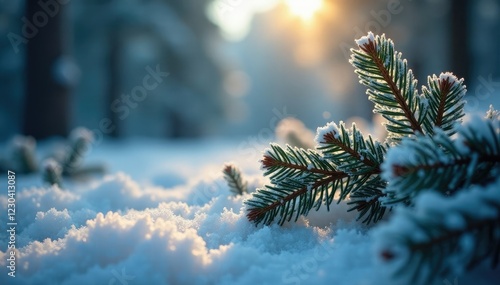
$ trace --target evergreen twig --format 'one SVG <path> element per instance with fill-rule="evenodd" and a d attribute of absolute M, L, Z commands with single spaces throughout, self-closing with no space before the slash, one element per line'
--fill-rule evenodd
<path fill-rule="evenodd" d="M 89 149 L 90 145 L 93 140 L 93 136 L 92 132 L 85 128 L 75 128 L 70 135 L 70 144 L 67 149 L 64 160 L 61 164 L 63 169 L 62 170 L 62 174 L 65 176 L 70 176 L 80 168 L 84 157 Z"/>
<path fill-rule="evenodd" d="M 433 137 L 420 136 L 415 140 L 405 140 L 397 147 L 390 149 L 383 167 L 383 178 L 389 182 L 386 192 L 390 195 L 385 203 L 394 203 L 408 200 L 416 196 L 422 191 L 434 189 L 443 193 L 451 194 L 462 188 L 468 187 L 472 184 L 480 184 L 493 180 L 497 174 L 491 170 L 500 168 L 500 128 L 498 128 L 498 121 L 484 120 L 474 117 L 472 121 L 458 128 L 457 137 L 453 139 L 440 129 Z"/>
<path fill-rule="evenodd" d="M 50 185 L 56 185 L 62 188 L 62 169 L 58 162 L 53 159 L 48 159 L 44 161 L 43 166 L 43 171 L 42 175 L 44 182 L 45 182 Z"/>
<path fill-rule="evenodd" d="M 270 184 L 256 191 L 246 203 L 248 207 L 247 218 L 256 224 L 270 224 L 277 219 L 279 224 L 309 213 L 311 209 L 318 210 L 324 203 L 328 209 L 333 202 L 348 199 L 349 211 L 358 210 L 358 219 L 365 223 L 376 222 L 395 206 L 398 210 L 387 226 L 381 228 L 380 241 L 388 243 L 379 252 L 384 260 L 402 259 L 397 273 L 406 273 L 411 283 L 428 284 L 433 277 L 449 274 L 455 268 L 470 269 L 483 260 L 491 259 L 495 266 L 500 258 L 500 179 L 500 114 L 491 107 L 484 120 L 475 118 L 463 125 L 459 125 L 464 114 L 464 97 L 466 90 L 462 80 L 448 72 L 428 77 L 428 86 L 423 88 L 420 96 L 417 91 L 417 82 L 402 55 L 394 50 L 393 42 L 384 36 L 370 34 L 356 41 L 360 49 L 352 49 L 351 62 L 363 85 L 367 86 L 368 97 L 375 105 L 375 111 L 387 119 L 388 143 L 382 144 L 370 137 L 364 138 L 354 125 L 349 129 L 343 124 L 330 123 L 316 131 L 317 150 L 284 147 L 272 143 L 261 161 L 265 176 L 270 177 Z"/>
<path fill-rule="evenodd" d="M 241 171 L 235 165 L 231 164 L 226 164 L 223 169 L 224 178 L 227 182 L 231 192 L 232 192 L 236 195 L 242 195 L 246 193 L 248 193 L 248 183 L 243 181 Z"/>
<path fill-rule="evenodd" d="M 381 244 L 378 251 L 384 262 L 398 264 L 393 273 L 396 278 L 408 278 L 407 282 L 414 284 L 430 284 L 433 279 L 459 274 L 464 270 L 469 270 L 484 260 L 489 260 L 493 266 L 497 266 L 500 256 L 500 235 L 494 234 L 500 230 L 500 179 L 484 188 L 479 186 L 463 191 L 452 197 L 448 197 L 435 192 L 428 192 L 418 196 L 414 209 L 401 208 L 390 222 L 378 229 L 375 237 Z"/>

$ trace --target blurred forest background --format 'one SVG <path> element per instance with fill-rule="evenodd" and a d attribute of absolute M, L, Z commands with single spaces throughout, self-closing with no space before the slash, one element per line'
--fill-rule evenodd
<path fill-rule="evenodd" d="M 354 40 L 370 31 L 392 38 L 415 72 L 420 84 L 425 84 L 427 75 L 450 71 L 464 78 L 469 91 L 469 108 L 474 108 L 500 89 L 500 0 L 398 0 L 176 0 L 16 0 L 0 2 L 0 139 L 4 141 L 18 132 L 40 139 L 56 135 L 65 136 L 73 127 L 84 126 L 112 137 L 142 136 L 168 138 L 239 136 L 255 134 L 283 116 L 295 116 L 312 129 L 329 122 L 355 117 L 372 120 L 372 108 L 348 61 L 349 48 L 354 47 Z"/>

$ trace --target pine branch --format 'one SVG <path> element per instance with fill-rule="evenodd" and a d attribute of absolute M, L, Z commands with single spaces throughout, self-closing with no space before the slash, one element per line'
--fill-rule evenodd
<path fill-rule="evenodd" d="M 435 75 L 428 77 L 428 88 L 424 86 L 422 88 L 423 95 L 428 99 L 429 105 L 429 109 L 423 125 L 427 134 L 432 135 L 434 132 L 434 128 L 438 127 L 445 131 L 449 135 L 453 135 L 453 125 L 457 122 L 464 116 L 464 108 L 465 102 L 463 98 L 466 92 L 465 84 L 463 86 L 463 79 L 459 79 L 451 73 L 447 72 L 448 73 L 441 73 L 439 77 Z"/>
<path fill-rule="evenodd" d="M 226 164 L 223 170 L 224 178 L 227 182 L 231 192 L 232 192 L 236 195 L 243 195 L 244 193 L 248 193 L 248 183 L 243 181 L 241 172 L 239 168 L 232 164 Z"/>
<path fill-rule="evenodd" d="M 93 140 L 93 136 L 92 132 L 85 128 L 76 128 L 70 135 L 70 144 L 66 152 L 65 157 L 61 164 L 63 169 L 62 175 L 69 176 L 79 168 L 81 167 L 81 164 L 90 146 L 90 144 Z"/>
<path fill-rule="evenodd" d="M 430 284 L 432 279 L 458 274 L 464 269 L 469 270 L 482 261 L 490 260 L 495 267 L 500 257 L 500 235 L 494 233 L 500 232 L 500 179 L 485 188 L 477 186 L 471 189 L 462 191 L 454 197 L 446 197 L 433 191 L 424 193 L 418 197 L 414 209 L 404 208 L 399 209 L 396 216 L 386 225 L 378 229 L 375 237 L 381 244 L 379 252 L 384 262 L 396 264 L 395 276 L 408 276 L 412 284 Z"/>
<path fill-rule="evenodd" d="M 492 105 L 490 105 L 488 110 L 485 116 L 486 119 L 495 120 L 500 120 L 500 111 L 494 109 Z"/>
<path fill-rule="evenodd" d="M 366 86 L 369 99 L 375 104 L 375 112 L 380 113 L 387 121 L 386 128 L 393 143 L 382 145 L 369 137 L 365 140 L 354 124 L 349 130 L 343 123 L 331 123 L 316 132 L 317 151 L 287 147 L 282 148 L 275 144 L 265 153 L 262 164 L 266 176 L 270 177 L 271 183 L 253 194 L 252 198 L 245 202 L 248 206 L 248 219 L 256 224 L 271 224 L 276 218 L 281 225 L 325 204 L 328 210 L 333 201 L 349 199 L 350 211 L 357 210 L 363 223 L 378 222 L 393 205 L 399 210 L 387 226 L 381 228 L 377 237 L 385 244 L 379 252 L 385 261 L 394 261 L 397 271 L 409 279 L 401 284 L 429 284 L 433 277 L 454 273 L 454 269 L 469 269 L 489 258 L 495 266 L 500 258 L 500 183 L 500 114 L 491 107 L 484 120 L 476 118 L 462 125 L 458 125 L 464 115 L 465 84 L 449 72 L 428 77 L 428 87 L 422 87 L 422 96 L 417 93 L 417 82 L 402 55 L 394 50 L 393 41 L 371 33 L 356 41 L 360 49 L 352 50 L 351 62 L 362 84 Z"/>
<path fill-rule="evenodd" d="M 371 101 L 375 103 L 375 107 L 374 112 L 379 113 L 388 120 L 386 127 L 389 133 L 389 137 L 397 141 L 404 136 L 423 132 L 421 125 L 427 111 L 427 102 L 417 92 L 417 80 L 414 78 L 412 70 L 408 69 L 406 60 L 402 58 L 401 53 L 395 51 L 392 40 L 386 39 L 384 35 L 375 37 L 371 32 L 368 35 L 356 41 L 359 47 L 359 50 L 351 49 L 352 55 L 350 62 L 356 68 L 355 71 L 358 75 L 360 79 L 360 83 L 368 87 L 367 92 Z"/>
<path fill-rule="evenodd" d="M 348 175 L 339 175 L 337 176 L 327 176 L 314 182 L 310 181 L 306 182 L 290 179 L 282 182 L 274 186 L 267 186 L 263 189 L 258 189 L 251 199 L 244 203 L 250 206 L 247 216 L 249 220 L 253 222 L 257 225 L 262 222 L 266 225 L 270 224 L 279 216 L 278 224 L 282 226 L 285 221 L 290 221 L 295 213 L 295 222 L 300 215 L 306 215 L 313 208 L 319 209 L 322 201 L 325 201 L 328 209 L 330 204 L 334 201 L 335 190 L 342 187 L 343 180 Z"/>
<path fill-rule="evenodd" d="M 383 205 L 381 201 L 387 194 L 383 192 L 386 186 L 386 182 L 384 181 L 378 175 L 359 189 L 350 193 L 350 201 L 346 204 L 355 205 L 347 211 L 357 210 L 359 213 L 357 220 L 363 219 L 362 222 L 368 224 L 372 222 L 376 222 L 383 218 L 384 215 L 387 210 L 387 206 Z M 389 206 L 389 212 L 391 209 Z"/>
<path fill-rule="evenodd" d="M 334 123 L 318 131 L 319 148 L 325 156 L 312 150 L 306 150 L 287 146 L 285 150 L 276 144 L 271 144 L 271 149 L 267 150 L 262 161 L 262 165 L 265 171 L 265 175 L 270 177 L 272 185 L 258 190 L 246 203 L 249 207 L 248 219 L 258 224 L 262 222 L 269 224 L 279 215 L 279 224 L 289 221 L 295 216 L 296 221 L 300 215 L 307 215 L 312 208 L 319 209 L 322 203 L 326 204 L 328 211 L 338 189 L 339 193 L 338 201 L 346 199 L 349 195 L 364 187 L 371 187 L 377 180 L 369 178 L 373 175 L 377 176 L 380 171 L 379 166 L 385 151 L 384 147 L 374 142 L 370 137 L 367 141 L 354 126 L 352 132 L 346 131 L 342 123 L 339 131 Z M 361 212 L 360 217 L 370 213 L 367 222 L 380 220 L 386 208 L 380 207 L 375 203 L 376 207 L 368 206 L 369 212 L 363 208 L 359 208 Z M 359 198 L 367 191 L 358 193 Z"/>
<path fill-rule="evenodd" d="M 344 122 L 341 122 L 338 127 L 333 121 L 322 128 L 318 128 L 318 134 L 316 140 L 318 144 L 318 150 L 321 151 L 326 159 L 330 159 L 342 170 L 351 174 L 364 174 L 368 173 L 375 174 L 381 173 L 379 167 L 383 160 L 384 155 L 386 151 L 385 147 L 377 142 L 374 142 L 370 135 L 366 141 L 362 135 L 356 128 L 355 124 L 352 125 L 352 130 L 346 130 Z"/>
<path fill-rule="evenodd" d="M 406 139 L 397 147 L 391 148 L 388 152 L 386 160 L 382 166 L 383 172 L 382 176 L 385 180 L 390 182 L 385 192 L 389 194 L 386 201 L 387 204 L 410 200 L 421 192 L 430 189 L 434 189 L 443 193 L 451 194 L 460 188 L 467 187 L 472 184 L 485 183 L 494 178 L 497 174 L 493 169 L 500 172 L 500 128 L 495 127 L 495 121 L 476 119 L 457 129 L 457 137 L 454 141 L 443 131 L 439 131 L 432 137 L 417 136 L 416 139 Z"/>
<path fill-rule="evenodd" d="M 293 148 L 287 145 L 285 150 L 276 144 L 271 144 L 271 148 L 265 152 L 262 165 L 265 171 L 265 175 L 270 177 L 272 185 L 257 190 L 250 199 L 245 202 L 249 207 L 247 216 L 249 220 L 257 224 L 261 222 L 267 225 L 273 222 L 276 216 L 280 215 L 279 225 L 291 219 L 295 212 L 295 221 L 301 214 L 306 215 L 314 207 L 318 210 L 324 200 L 328 208 L 333 201 L 336 189 L 340 189 L 342 196 L 346 196 L 352 189 L 356 181 L 343 172 L 337 170 L 333 164 L 322 158 L 316 151 Z"/>
<path fill-rule="evenodd" d="M 287 145 L 285 150 L 278 145 L 273 143 L 272 142 L 271 149 L 267 149 L 262 160 L 262 166 L 265 171 L 263 176 L 270 176 L 270 180 L 278 181 L 287 178 L 287 179 L 299 177 L 304 175 L 304 173 L 311 173 L 319 175 L 338 175 L 343 173 L 336 170 L 335 166 L 331 163 L 325 160 L 316 152 L 312 150 L 307 150 L 301 149 Z"/>

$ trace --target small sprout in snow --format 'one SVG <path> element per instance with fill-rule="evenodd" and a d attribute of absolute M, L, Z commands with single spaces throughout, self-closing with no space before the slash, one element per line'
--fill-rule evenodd
<path fill-rule="evenodd" d="M 60 187 L 63 185 L 61 184 L 62 178 L 62 170 L 60 165 L 53 159 L 48 158 L 50 159 L 45 160 L 43 164 L 43 181 L 51 185 L 56 185 Z"/>
<path fill-rule="evenodd" d="M 38 169 L 37 161 L 35 153 L 36 146 L 36 142 L 34 138 L 30 136 L 23 136 L 19 135 L 14 137 L 12 141 L 11 146 L 14 164 L 14 167 L 18 173 L 35 173 Z"/>
<path fill-rule="evenodd" d="M 244 193 L 248 193 L 248 189 L 247 182 L 243 181 L 242 177 L 241 172 L 234 164 L 229 163 L 224 166 L 223 170 L 224 178 L 227 182 L 231 192 L 232 192 L 236 195 L 243 195 Z"/>
<path fill-rule="evenodd" d="M 84 128 L 77 128 L 71 132 L 70 137 L 70 145 L 69 145 L 66 153 L 65 158 L 62 164 L 63 170 L 63 175 L 69 175 L 76 171 L 79 167 L 80 169 L 84 157 L 87 153 L 89 149 L 90 145 L 94 141 L 93 134 L 90 130 Z"/>

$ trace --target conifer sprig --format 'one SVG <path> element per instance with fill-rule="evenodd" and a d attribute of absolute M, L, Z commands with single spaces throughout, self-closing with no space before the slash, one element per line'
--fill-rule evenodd
<path fill-rule="evenodd" d="M 500 172 L 500 128 L 496 127 L 499 121 L 482 120 L 476 117 L 470 122 L 458 128 L 457 138 L 453 139 L 440 129 L 433 137 L 425 136 L 418 136 L 416 140 L 406 139 L 397 147 L 391 148 L 388 152 L 386 160 L 382 166 L 383 172 L 382 176 L 386 181 L 390 181 L 386 190 L 388 194 L 387 203 L 394 203 L 411 199 L 425 190 L 434 189 L 443 193 L 451 194 L 461 188 L 467 187 L 473 184 L 483 183 L 491 180 L 497 174 L 491 170 L 495 168 Z"/>
<path fill-rule="evenodd" d="M 413 284 L 430 284 L 432 279 L 458 274 L 475 266 L 482 261 L 489 260 L 493 266 L 497 265 L 500 258 L 500 235 L 496 234 L 500 229 L 500 179 L 486 187 L 477 186 L 460 192 L 455 196 L 448 197 L 433 191 L 429 191 L 419 196 L 413 209 L 401 208 L 389 223 L 378 229 L 375 237 L 380 243 L 378 251 L 384 262 L 397 264 L 394 272 L 395 276 L 405 277 Z"/>
<path fill-rule="evenodd" d="M 45 160 L 43 166 L 43 172 L 42 174 L 44 182 L 50 185 L 56 185 L 62 188 L 62 169 L 58 162 L 52 158 L 48 158 L 50 159 Z"/>
<path fill-rule="evenodd" d="M 429 109 L 423 125 L 426 134 L 432 135 L 435 128 L 439 128 L 449 135 L 453 135 L 453 130 L 454 124 L 464 116 L 464 106 L 465 102 L 463 98 L 466 92 L 465 86 L 463 83 L 464 79 L 459 79 L 450 72 L 441 73 L 439 77 L 435 75 L 428 77 L 428 87 L 423 86 L 422 88 L 423 96 L 429 101 Z"/>
<path fill-rule="evenodd" d="M 76 128 L 71 132 L 70 137 L 70 144 L 67 148 L 65 156 L 61 164 L 63 169 L 61 173 L 65 176 L 70 176 L 78 172 L 80 168 L 86 153 L 89 149 L 90 145 L 94 139 L 93 134 L 91 131 L 85 128 Z"/>
<path fill-rule="evenodd" d="M 347 211 L 357 210 L 359 212 L 357 220 L 362 220 L 363 223 L 369 224 L 372 222 L 376 222 L 383 218 L 386 211 L 391 210 L 390 206 L 385 205 L 381 202 L 387 194 L 383 192 L 386 186 L 386 182 L 381 179 L 379 174 L 358 189 L 350 194 L 350 201 L 346 204 L 354 206 Z"/>
<path fill-rule="evenodd" d="M 375 174 L 380 172 L 379 166 L 382 162 L 386 150 L 384 146 L 377 142 L 374 142 L 370 135 L 367 140 L 362 136 L 361 132 L 357 129 L 354 123 L 351 130 L 347 130 L 344 123 L 340 122 L 339 126 L 332 122 L 323 128 L 318 128 L 318 135 L 316 139 L 318 144 L 318 150 L 321 151 L 325 159 L 330 159 L 341 169 L 351 174 L 368 173 Z"/>
<path fill-rule="evenodd" d="M 294 218 L 297 220 L 300 215 L 307 215 L 310 210 L 314 208 L 318 210 L 324 203 L 328 209 L 335 199 L 339 202 L 345 199 L 351 194 L 366 186 L 365 192 L 378 190 L 377 194 L 381 194 L 380 185 L 384 183 L 372 177 L 377 177 L 380 172 L 379 167 L 386 149 L 371 139 L 365 139 L 355 126 L 348 132 L 342 122 L 339 129 L 336 124 L 332 123 L 318 130 L 317 140 L 319 144 L 318 151 L 295 148 L 288 146 L 283 148 L 276 144 L 271 144 L 271 148 L 265 152 L 262 162 L 265 176 L 269 176 L 271 184 L 262 189 L 258 189 L 251 199 L 245 202 L 249 207 L 248 220 L 258 223 L 269 224 L 279 215 L 279 225 Z M 376 202 L 361 206 L 362 202 L 360 198 L 352 209 L 360 210 L 360 218 L 367 214 L 366 222 L 375 221 L 381 218 L 385 209 L 381 209 L 380 203 Z"/>
<path fill-rule="evenodd" d="M 236 195 L 243 195 L 244 193 L 248 193 L 248 184 L 245 180 L 244 182 L 242 176 L 240 169 L 233 164 L 228 163 L 224 166 L 223 170 L 224 178 L 227 182 L 231 192 Z"/>
<path fill-rule="evenodd" d="M 33 137 L 29 136 L 24 136 L 18 135 L 13 138 L 11 149 L 12 147 L 13 161 L 14 161 L 13 166 L 16 172 L 23 173 L 32 173 L 38 171 L 38 164 L 35 151 L 36 147 L 36 141 Z"/>
<path fill-rule="evenodd" d="M 354 125 L 349 129 L 341 122 L 338 126 L 332 122 L 317 131 L 315 151 L 288 147 L 283 148 L 275 144 L 264 155 L 262 165 L 266 176 L 270 178 L 270 184 L 256 191 L 251 198 L 245 202 L 248 206 L 248 219 L 256 224 L 269 224 L 278 219 L 279 225 L 307 214 L 313 208 L 318 210 L 324 203 L 328 209 L 333 202 L 349 199 L 350 211 L 358 211 L 358 219 L 365 223 L 377 222 L 394 206 L 397 211 L 388 224 L 382 227 L 377 237 L 384 244 L 378 253 L 387 263 L 396 260 L 397 271 L 409 279 L 401 284 L 430 284 L 433 278 L 453 273 L 454 269 L 470 269 L 480 262 L 490 258 L 495 266 L 500 258 L 500 178 L 500 113 L 491 107 L 485 119 L 474 118 L 465 124 L 460 125 L 464 112 L 465 85 L 463 80 L 448 72 L 428 77 L 428 86 L 423 88 L 420 96 L 417 91 L 417 82 L 400 53 L 395 51 L 392 40 L 370 34 L 356 41 L 360 49 L 352 49 L 351 62 L 363 85 L 367 86 L 368 97 L 375 105 L 375 111 L 387 119 L 388 143 L 380 144 L 369 136 L 365 139 Z"/>
<path fill-rule="evenodd" d="M 245 202 L 249 206 L 248 219 L 257 224 L 262 223 L 266 225 L 271 224 L 278 215 L 279 217 L 278 225 L 283 225 L 285 221 L 289 221 L 295 216 L 294 220 L 296 221 L 300 215 L 306 215 L 313 207 L 317 210 L 321 207 L 321 203 L 324 199 L 327 205 L 331 204 L 334 199 L 336 189 L 341 187 L 347 177 L 339 174 L 338 176 L 327 176 L 317 180 L 308 180 L 302 181 L 291 179 L 286 180 L 273 186 L 267 186 L 262 189 L 257 189 L 257 193 L 253 195 L 252 199 Z"/>
<path fill-rule="evenodd" d="M 258 189 L 251 199 L 245 202 L 249 207 L 247 217 L 257 224 L 261 223 L 270 224 L 279 215 L 279 224 L 290 221 L 295 214 L 295 221 L 301 215 L 305 215 L 313 208 L 319 209 L 321 202 L 325 201 L 328 207 L 332 203 L 337 189 L 341 190 L 341 195 L 347 195 L 357 181 L 349 179 L 348 174 L 339 170 L 331 163 L 321 157 L 319 153 L 312 150 L 306 150 L 293 147 L 287 145 L 285 149 L 276 144 L 271 144 L 271 148 L 266 151 L 262 160 L 262 166 L 266 174 L 274 185 L 269 185 L 262 189 Z"/>
<path fill-rule="evenodd" d="M 453 127 L 463 116 L 463 97 L 466 91 L 463 82 L 450 73 L 446 73 L 428 78 L 429 87 L 422 87 L 423 95 L 418 95 L 417 82 L 401 53 L 395 51 L 393 42 L 384 35 L 378 37 L 370 33 L 356 41 L 360 49 L 352 49 L 352 56 L 350 61 L 359 77 L 362 84 L 368 87 L 367 92 L 369 99 L 375 103 L 375 110 L 388 120 L 386 126 L 391 144 L 382 144 L 369 137 L 365 139 L 354 125 L 349 129 L 341 122 L 338 126 L 332 122 L 322 128 L 318 128 L 316 139 L 317 144 L 316 151 L 288 147 L 284 149 L 275 144 L 271 144 L 271 148 L 264 156 L 262 163 L 264 174 L 271 179 L 271 185 L 257 191 L 247 203 L 250 207 L 248 216 L 251 221 L 270 223 L 276 216 L 280 216 L 280 224 L 294 216 L 296 220 L 299 214 L 306 215 L 311 208 L 319 209 L 322 202 L 328 207 L 334 201 L 333 196 L 339 190 L 338 202 L 350 197 L 351 210 L 359 211 L 358 218 L 367 223 L 379 221 L 386 211 L 386 207 L 398 203 L 411 204 L 411 199 L 417 195 L 419 191 L 432 188 L 438 188 L 444 192 L 453 191 L 463 186 L 466 181 L 457 175 L 453 176 L 454 171 L 464 171 L 473 168 L 469 163 L 475 162 L 456 151 L 449 137 L 456 131 Z M 391 169 L 392 177 L 380 177 L 382 164 L 385 159 L 387 149 L 400 143 L 403 139 L 408 146 L 420 160 L 413 159 L 409 165 L 394 165 Z M 310 195 L 307 189 L 317 191 L 318 198 Z M 445 172 L 441 179 L 433 179 L 434 175 Z M 447 179 L 456 179 L 455 183 L 449 184 Z M 390 185 L 387 189 L 387 181 L 394 178 Z M 400 152 L 407 155 L 403 145 Z M 437 132 L 442 136 L 430 137 Z M 313 201 L 314 203 L 304 203 L 300 201 Z M 447 161 L 438 161 L 446 157 Z M 424 179 L 418 179 L 421 174 Z M 402 187 L 406 190 L 397 190 Z"/>
<path fill-rule="evenodd" d="M 368 35 L 356 41 L 360 49 L 351 49 L 352 55 L 350 62 L 355 67 L 355 71 L 358 75 L 360 79 L 360 83 L 368 87 L 367 91 L 368 97 L 375 105 L 374 112 L 379 113 L 388 121 L 386 127 L 390 138 L 399 141 L 402 137 L 423 132 L 421 125 L 425 117 L 427 110 L 427 100 L 418 94 L 417 87 L 417 81 L 414 77 L 413 72 L 408 68 L 407 61 L 403 59 L 401 53 L 395 51 L 393 42 L 384 35 L 380 36 L 375 36 L 370 32 Z"/>

